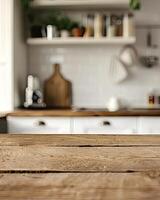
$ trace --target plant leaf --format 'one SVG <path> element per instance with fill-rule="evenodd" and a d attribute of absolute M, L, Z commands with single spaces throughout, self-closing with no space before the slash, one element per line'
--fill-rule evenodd
<path fill-rule="evenodd" d="M 130 8 L 134 10 L 138 10 L 142 7 L 141 6 L 140 0 L 130 0 Z"/>

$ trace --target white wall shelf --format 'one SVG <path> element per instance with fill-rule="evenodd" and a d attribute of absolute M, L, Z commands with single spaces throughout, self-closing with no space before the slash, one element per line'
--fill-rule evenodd
<path fill-rule="evenodd" d="M 136 38 L 134 37 L 125 38 L 123 37 L 105 38 L 95 39 L 97 38 L 75 38 L 69 37 L 71 38 L 57 38 L 50 40 L 49 40 L 45 38 L 30 38 L 27 40 L 27 44 L 30 45 L 84 45 L 101 44 L 113 44 L 117 45 L 134 44 L 136 42 Z"/>
<path fill-rule="evenodd" d="M 87 7 L 87 8 L 91 7 L 96 8 L 98 7 L 105 8 L 103 7 L 108 8 L 129 8 L 129 0 L 34 0 L 31 4 L 32 7 L 50 7 L 63 8 L 68 7 L 70 8 L 75 7 L 79 8 L 80 7 Z"/>

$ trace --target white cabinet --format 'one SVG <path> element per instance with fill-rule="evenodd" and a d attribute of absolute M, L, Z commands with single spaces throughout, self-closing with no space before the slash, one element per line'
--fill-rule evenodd
<path fill-rule="evenodd" d="M 71 133 L 71 119 L 69 118 L 64 118 L 58 117 L 60 118 L 52 117 L 9 117 L 7 118 L 8 128 L 8 132 L 11 133 L 16 133 L 29 134 L 33 133 L 42 134 L 57 134 L 55 133 L 63 134 L 61 133 L 67 134 Z"/>
<path fill-rule="evenodd" d="M 73 125 L 73 132 L 76 133 L 86 133 L 99 134 L 97 133 L 104 134 L 129 134 L 136 133 L 137 131 L 137 119 L 133 117 L 88 117 L 82 118 L 78 117 L 80 118 L 74 118 Z"/>
<path fill-rule="evenodd" d="M 8 133 L 16 133 L 29 134 L 33 133 L 42 134 L 79 134 L 160 134 L 160 117 L 72 117 L 16 117 L 10 117 L 7 117 L 8 129 Z"/>
<path fill-rule="evenodd" d="M 144 134 L 160 134 L 160 117 L 140 117 L 138 121 L 138 132 Z"/>
<path fill-rule="evenodd" d="M 28 134 L 32 133 L 47 134 L 56 134 L 54 133 L 67 134 L 72 133 L 76 134 L 80 133 L 81 134 L 88 134 L 86 133 L 93 134 L 130 134 L 137 133 L 137 119 L 133 117 L 77 117 L 73 118 L 65 117 L 11 117 L 11 116 L 7 118 L 8 128 L 8 132 L 11 133 L 17 133 Z"/>

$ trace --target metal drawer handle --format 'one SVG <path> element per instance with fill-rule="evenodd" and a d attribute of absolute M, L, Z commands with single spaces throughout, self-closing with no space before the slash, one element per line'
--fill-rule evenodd
<path fill-rule="evenodd" d="M 38 126 L 46 126 L 46 123 L 43 121 L 39 121 L 35 124 Z"/>
<path fill-rule="evenodd" d="M 104 121 L 103 124 L 103 126 L 111 126 L 111 123 L 108 121 Z"/>

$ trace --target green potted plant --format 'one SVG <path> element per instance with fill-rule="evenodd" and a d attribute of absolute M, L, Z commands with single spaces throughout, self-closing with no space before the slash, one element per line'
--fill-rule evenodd
<path fill-rule="evenodd" d="M 22 6 L 25 7 L 23 8 L 27 10 L 30 6 L 31 1 L 34 1 L 32 0 L 21 0 Z"/>
<path fill-rule="evenodd" d="M 36 13 L 31 10 L 28 12 L 27 13 L 27 19 L 30 32 L 30 36 L 33 38 L 42 37 L 42 27 L 43 25 L 40 19 L 38 18 L 37 13 Z"/>
<path fill-rule="evenodd" d="M 140 0 L 130 0 L 130 8 L 134 10 L 138 10 L 142 7 L 141 6 Z"/>
<path fill-rule="evenodd" d="M 81 28 L 77 22 L 73 22 L 72 27 L 72 28 L 71 32 L 73 37 L 81 37 L 82 35 L 82 26 Z"/>
<path fill-rule="evenodd" d="M 71 32 L 73 28 L 78 27 L 78 23 L 70 20 L 69 17 L 65 16 L 63 16 L 59 18 L 57 28 L 59 29 L 61 37 L 69 37 Z"/>
<path fill-rule="evenodd" d="M 34 0 L 21 0 L 22 7 L 23 7 L 26 20 L 27 24 L 29 28 L 31 37 L 35 38 L 38 37 L 42 37 L 42 25 L 40 21 L 40 19 L 39 21 L 36 13 L 37 12 L 34 12 L 30 7 L 30 3 Z"/>
<path fill-rule="evenodd" d="M 58 22 L 60 22 L 58 24 L 58 28 L 60 32 L 60 36 L 63 37 L 69 37 L 71 28 L 71 21 L 68 17 L 64 16 L 60 18 Z"/>
<path fill-rule="evenodd" d="M 40 37 L 46 36 L 46 28 L 49 24 L 50 25 L 57 27 L 58 25 L 58 17 L 59 13 L 55 11 L 49 10 L 30 10 L 27 14 L 27 15 L 29 26 L 31 37 L 35 38 Z"/>

